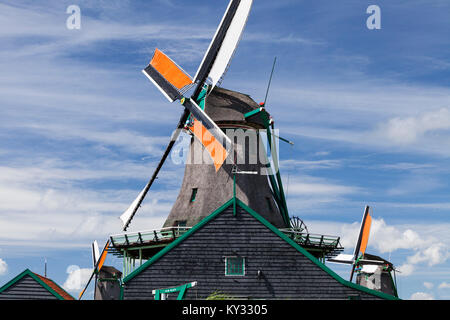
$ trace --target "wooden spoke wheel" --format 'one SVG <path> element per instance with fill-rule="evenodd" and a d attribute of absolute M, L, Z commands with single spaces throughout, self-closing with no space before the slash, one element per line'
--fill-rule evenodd
<path fill-rule="evenodd" d="M 292 216 L 290 219 L 290 226 L 293 231 L 301 233 L 308 233 L 308 230 L 305 224 L 300 218 L 296 216 Z"/>

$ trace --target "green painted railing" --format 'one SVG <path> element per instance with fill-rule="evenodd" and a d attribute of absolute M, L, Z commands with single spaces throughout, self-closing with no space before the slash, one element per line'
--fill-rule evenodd
<path fill-rule="evenodd" d="M 110 236 L 111 242 L 113 247 L 120 247 L 127 246 L 140 245 L 152 243 L 157 243 L 163 241 L 176 239 L 188 231 L 191 227 L 168 227 L 166 228 L 158 229 L 143 231 L 128 233 L 112 235 Z"/>
<path fill-rule="evenodd" d="M 340 237 L 324 235 L 305 233 L 296 231 L 289 228 L 281 229 L 279 230 L 282 232 L 290 238 L 300 245 L 307 247 L 308 246 L 323 248 L 343 249 L 340 243 Z"/>

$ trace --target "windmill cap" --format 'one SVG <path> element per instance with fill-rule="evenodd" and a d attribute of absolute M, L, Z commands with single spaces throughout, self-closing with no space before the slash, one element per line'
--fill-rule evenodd
<path fill-rule="evenodd" d="M 252 111 L 261 108 L 261 105 L 255 102 L 249 95 L 223 88 L 215 87 L 211 93 L 207 96 L 205 106 L 205 111 L 218 125 L 225 126 L 228 124 L 245 125 L 260 129 L 264 129 L 264 123 L 260 116 L 255 116 L 244 119 L 244 114 Z"/>

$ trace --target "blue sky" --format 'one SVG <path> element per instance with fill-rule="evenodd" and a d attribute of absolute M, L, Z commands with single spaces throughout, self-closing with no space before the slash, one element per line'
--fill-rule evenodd
<path fill-rule="evenodd" d="M 391 260 L 401 272 L 397 277 L 401 299 L 450 299 L 450 185 L 450 64 L 448 35 L 450 31 L 450 4 L 445 0 L 341 1 L 255 0 L 244 34 L 222 86 L 249 94 L 258 102 L 263 100 L 273 58 L 278 57 L 267 106 L 282 136 L 294 141 L 295 145 L 281 144 L 281 166 L 290 212 L 304 219 L 310 232 L 341 236 L 347 253 L 352 251 L 364 206 L 371 205 L 374 219 L 368 251 Z M 205 1 L 158 0 L 151 1 L 3 1 L 0 5 L 0 106 L 0 286 L 27 268 L 43 275 L 45 257 L 48 262 L 48 275 L 76 296 L 80 289 L 69 281 L 69 271 L 78 265 L 85 277 L 91 265 L 90 243 L 96 239 L 102 246 L 108 235 L 121 232 L 120 216 L 146 183 L 162 153 L 182 110 L 176 105 L 170 105 L 141 73 L 156 47 L 164 51 L 193 76 L 229 1 Z M 184 168 L 169 161 L 130 227 L 131 231 L 161 227 L 177 195 Z M 377 4 L 381 10 L 381 30 L 369 30 L 366 26 L 367 6 Z M 66 8 L 74 3 L 81 8 L 81 30 L 68 30 Z M 348 269 L 328 264 L 346 279 L 349 275 Z M 120 267 L 122 262 L 109 258 L 108 263 Z"/>

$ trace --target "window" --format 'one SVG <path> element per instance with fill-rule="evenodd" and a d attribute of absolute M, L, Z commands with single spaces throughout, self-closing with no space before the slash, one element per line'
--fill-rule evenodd
<path fill-rule="evenodd" d="M 270 211 L 273 211 L 272 203 L 270 198 L 269 197 L 265 197 L 267 202 L 267 204 L 269 208 Z"/>
<path fill-rule="evenodd" d="M 244 276 L 245 274 L 245 258 L 243 257 L 226 257 L 225 260 L 225 275 L 230 276 Z"/>
<path fill-rule="evenodd" d="M 195 200 L 198 189 L 199 188 L 193 188 L 192 191 L 190 202 L 194 202 Z"/>
<path fill-rule="evenodd" d="M 185 220 L 176 220 L 175 222 L 175 226 L 180 227 L 186 227 L 187 221 Z"/>

